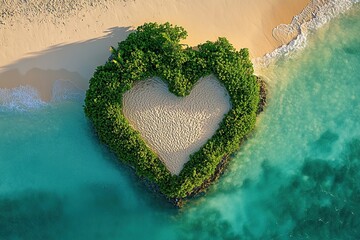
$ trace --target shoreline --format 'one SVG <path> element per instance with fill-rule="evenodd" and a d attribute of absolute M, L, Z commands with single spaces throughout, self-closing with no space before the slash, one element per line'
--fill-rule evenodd
<path fill-rule="evenodd" d="M 0 59 L 0 88 L 12 89 L 22 85 L 29 85 L 37 90 L 41 99 L 46 102 L 51 101 L 54 83 L 57 79 L 69 82 L 77 88 L 85 91 L 88 86 L 88 81 L 96 67 L 104 63 L 109 55 L 109 46 L 116 46 L 118 42 L 124 40 L 134 27 L 150 21 L 164 22 L 168 21 L 174 24 L 182 26 L 188 31 L 188 38 L 184 43 L 193 46 L 208 40 L 214 40 L 219 36 L 225 36 L 237 48 L 248 47 L 252 57 L 259 57 L 274 50 L 281 45 L 272 35 L 272 30 L 280 24 L 289 23 L 293 17 L 299 14 L 310 1 L 285 1 L 277 0 L 271 3 L 264 0 L 251 1 L 245 0 L 228 3 L 219 3 L 215 0 L 184 4 L 186 2 L 153 0 L 149 2 L 141 1 L 125 1 L 121 2 L 109 1 L 102 5 L 96 0 L 92 0 L 93 6 L 85 1 L 75 3 L 57 12 L 53 10 L 55 6 L 43 4 L 35 8 L 25 5 L 21 5 L 18 0 L 11 3 L 12 8 L 4 5 L 0 10 L 4 13 L 0 25 L 0 46 L 4 51 Z M 42 3 L 47 1 L 43 0 L 36 0 Z"/>
<path fill-rule="evenodd" d="M 335 1 L 319 0 L 313 0 L 297 15 L 293 19 L 290 24 L 281 24 L 273 29 L 273 37 L 277 39 L 279 42 L 283 42 L 283 45 L 270 52 L 266 53 L 264 56 L 251 59 L 254 65 L 255 71 L 266 68 L 280 57 L 290 55 L 288 54 L 294 53 L 306 47 L 308 36 L 333 19 L 351 9 L 354 4 L 358 3 L 358 0 L 339 0 Z"/>

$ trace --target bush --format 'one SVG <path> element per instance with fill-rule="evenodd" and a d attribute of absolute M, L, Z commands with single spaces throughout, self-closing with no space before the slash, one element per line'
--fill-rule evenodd
<path fill-rule="evenodd" d="M 217 167 L 224 157 L 237 150 L 243 138 L 254 128 L 259 100 L 259 86 L 253 73 L 253 69 L 247 48 L 236 51 L 226 38 L 220 38 L 215 42 L 207 42 L 198 46 L 197 50 L 181 45 L 180 41 L 186 38 L 187 34 L 183 28 L 169 24 L 148 23 L 137 28 L 135 32 L 131 33 L 125 41 L 119 43 L 117 48 L 111 48 L 111 57 L 103 66 L 99 66 L 90 81 L 90 86 L 86 94 L 84 111 L 91 121 L 98 136 L 118 157 L 122 161 L 133 166 L 136 172 L 140 177 L 144 177 L 157 184 L 161 192 L 170 198 L 183 198 L 190 195 L 197 188 L 213 176 Z M 179 175 L 172 175 L 156 155 L 148 148 L 138 132 L 132 129 L 122 112 L 122 95 L 131 88 L 138 81 L 157 76 L 167 83 L 171 92 L 178 96 L 187 96 L 198 79 L 213 73 L 225 87 L 230 95 L 231 109 L 225 116 L 215 134 L 200 150 L 192 155 Z"/>

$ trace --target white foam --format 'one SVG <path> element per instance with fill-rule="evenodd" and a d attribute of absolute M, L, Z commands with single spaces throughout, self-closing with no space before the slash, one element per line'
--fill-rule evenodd
<path fill-rule="evenodd" d="M 255 68 L 262 68 L 267 67 L 281 57 L 286 56 L 299 50 L 303 49 L 306 45 L 308 36 L 316 30 L 321 27 L 332 19 L 347 11 L 356 3 L 360 2 L 360 0 L 312 0 L 309 4 L 299 15 L 295 16 L 290 24 L 282 24 L 273 29 L 273 36 L 280 42 L 285 43 L 292 39 L 288 44 L 285 44 L 262 57 L 257 58 L 253 60 Z"/>
<path fill-rule="evenodd" d="M 21 111 L 25 111 L 33 109 L 37 109 L 43 107 L 47 105 L 44 101 L 42 101 L 36 89 L 29 86 L 28 85 L 24 86 L 20 86 L 15 88 L 8 89 L 4 88 L 0 88 L 0 111 L 9 110 Z"/>
<path fill-rule="evenodd" d="M 21 85 L 14 88 L 0 88 L 0 112 L 7 111 L 27 111 L 40 108 L 48 105 L 48 103 L 42 100 L 37 89 L 28 85 Z M 52 90 L 52 97 L 51 102 L 58 102 L 71 100 L 72 101 L 83 101 L 85 96 L 85 91 L 77 87 L 69 81 L 57 80 L 54 83 Z"/>

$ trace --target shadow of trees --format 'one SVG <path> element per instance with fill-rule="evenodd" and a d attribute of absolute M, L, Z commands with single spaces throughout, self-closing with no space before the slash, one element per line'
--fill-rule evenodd
<path fill-rule="evenodd" d="M 107 59 L 109 55 L 109 50 L 110 46 L 116 46 L 117 43 L 125 39 L 131 31 L 129 27 L 114 27 L 105 31 L 105 35 L 101 37 L 90 39 L 86 41 L 64 44 L 55 45 L 41 52 L 29 53 L 30 56 L 19 60 L 7 66 L 0 67 L 0 87 L 5 88 L 14 88 L 23 85 L 29 85 L 37 89 L 42 100 L 50 101 L 51 99 L 55 81 L 67 81 L 67 86 L 71 85 L 75 88 L 83 91 L 87 89 L 89 80 L 97 66 L 102 65 Z"/>

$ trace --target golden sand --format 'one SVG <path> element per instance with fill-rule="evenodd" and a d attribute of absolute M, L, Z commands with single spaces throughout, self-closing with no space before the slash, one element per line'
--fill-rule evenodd
<path fill-rule="evenodd" d="M 29 85 L 37 89 L 42 100 L 51 100 L 54 81 L 61 80 L 72 82 L 75 87 L 86 90 L 89 79 L 97 65 L 103 64 L 109 55 L 108 49 L 111 45 L 116 46 L 118 42 L 124 40 L 131 30 L 146 22 L 155 21 L 161 23 L 168 21 L 174 24 L 183 26 L 188 32 L 187 44 L 194 45 L 210 40 L 216 40 L 218 36 L 227 37 L 236 48 L 246 47 L 250 49 L 251 57 L 259 57 L 281 45 L 283 42 L 275 39 L 272 35 L 272 30 L 280 24 L 290 23 L 294 15 L 298 14 L 307 4 L 308 0 L 223 0 L 200 0 L 196 1 L 182 0 L 151 0 L 121 1 L 109 0 L 105 2 L 100 0 L 81 0 L 77 1 L 67 0 L 60 1 L 38 0 L 26 1 L 16 0 L 10 1 L 0 0 L 0 12 L 2 17 L 0 21 L 0 88 L 13 88 L 20 85 Z"/>

